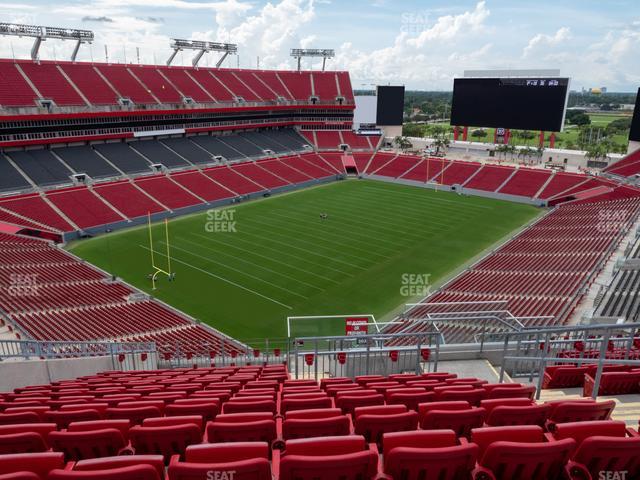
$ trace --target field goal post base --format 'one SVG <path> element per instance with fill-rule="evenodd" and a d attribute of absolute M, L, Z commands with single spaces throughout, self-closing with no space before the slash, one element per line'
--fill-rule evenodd
<path fill-rule="evenodd" d="M 155 261 L 155 260 L 151 219 L 151 215 L 149 211 L 148 216 L 149 249 L 150 251 L 151 266 L 153 270 L 151 275 L 152 285 L 152 290 L 156 290 L 156 277 L 161 274 L 166 275 L 170 282 L 175 278 L 175 274 L 171 268 L 171 258 L 169 234 L 168 219 L 164 218 L 165 235 L 167 266 L 167 270 L 158 266 Z"/>

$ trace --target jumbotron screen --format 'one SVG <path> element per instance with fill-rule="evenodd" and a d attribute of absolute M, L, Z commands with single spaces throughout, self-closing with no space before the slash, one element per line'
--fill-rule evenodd
<path fill-rule="evenodd" d="M 562 129 L 569 82 L 569 78 L 549 78 L 454 78 L 454 87 L 451 117 L 451 124 L 459 126 L 504 128 L 556 132 Z"/>
<path fill-rule="evenodd" d="M 633 117 L 631 126 L 630 130 L 629 139 L 631 141 L 635 141 L 640 142 L 640 89 L 638 89 Z"/>

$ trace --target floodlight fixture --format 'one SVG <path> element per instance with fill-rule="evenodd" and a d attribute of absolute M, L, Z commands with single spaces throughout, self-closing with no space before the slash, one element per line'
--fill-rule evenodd
<path fill-rule="evenodd" d="M 33 61 L 37 60 L 41 43 L 47 39 L 68 40 L 77 41 L 71 56 L 71 61 L 75 61 L 81 44 L 86 43 L 92 43 L 94 39 L 94 35 L 92 31 L 69 28 L 51 27 L 33 25 L 17 24 L 0 22 L 0 35 L 24 37 L 33 37 L 35 40 L 31 50 L 31 57 Z"/>
<path fill-rule="evenodd" d="M 301 61 L 302 57 L 319 57 L 323 59 L 322 68 L 324 72 L 327 58 L 333 58 L 335 55 L 335 51 L 332 49 L 291 49 L 290 57 L 291 56 L 297 59 L 297 70 L 300 71 L 301 69 Z"/>
<path fill-rule="evenodd" d="M 167 65 L 170 65 L 179 51 L 186 50 L 195 50 L 198 52 L 192 60 L 192 64 L 195 68 L 203 55 L 208 52 L 223 52 L 223 54 L 216 64 L 216 68 L 219 68 L 229 54 L 237 54 L 237 44 L 221 43 L 195 40 L 173 39 L 170 46 L 173 50 L 173 52 L 167 61 Z"/>

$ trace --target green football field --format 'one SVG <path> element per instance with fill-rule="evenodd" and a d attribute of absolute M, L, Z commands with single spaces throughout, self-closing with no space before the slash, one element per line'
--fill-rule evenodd
<path fill-rule="evenodd" d="M 173 282 L 160 275 L 155 292 L 148 277 L 151 271 L 148 227 L 136 227 L 73 243 L 69 247 L 74 253 L 177 308 L 237 339 L 257 344 L 253 339 L 280 338 L 287 336 L 287 316 L 372 314 L 379 319 L 403 304 L 418 300 L 414 295 L 422 295 L 424 283 L 437 284 L 480 253 L 537 216 L 541 210 L 531 206 L 375 181 L 348 180 L 170 220 L 169 227 L 172 269 L 177 274 Z M 325 335 L 344 334 L 344 320 L 320 322 L 294 322 L 291 335 Z M 156 265 L 166 269 L 167 262 L 164 224 L 158 223 L 152 228 Z"/>

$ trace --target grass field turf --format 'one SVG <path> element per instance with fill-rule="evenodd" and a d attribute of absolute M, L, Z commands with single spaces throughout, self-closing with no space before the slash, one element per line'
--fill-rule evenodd
<path fill-rule="evenodd" d="M 429 274 L 431 283 L 436 283 L 465 262 L 538 215 L 541 211 L 531 206 L 375 181 L 348 180 L 261 200 L 236 205 L 216 214 L 217 222 L 211 223 L 212 214 L 205 212 L 171 220 L 169 224 L 172 264 L 177 277 L 173 283 L 160 276 L 157 290 L 153 291 L 147 275 L 151 272 L 148 228 L 139 226 L 71 244 L 69 248 L 76 254 L 179 309 L 240 340 L 286 337 L 286 317 L 297 315 L 319 315 L 369 313 L 379 317 L 412 300 L 401 294 L 403 274 Z M 293 334 L 344 334 L 344 324 L 309 324 Z M 156 263 L 166 263 L 163 225 L 157 223 L 153 228 Z M 219 230 L 235 226 L 235 232 L 210 232 L 212 224 Z M 327 220 L 320 219 L 320 213 L 328 213 Z"/>

